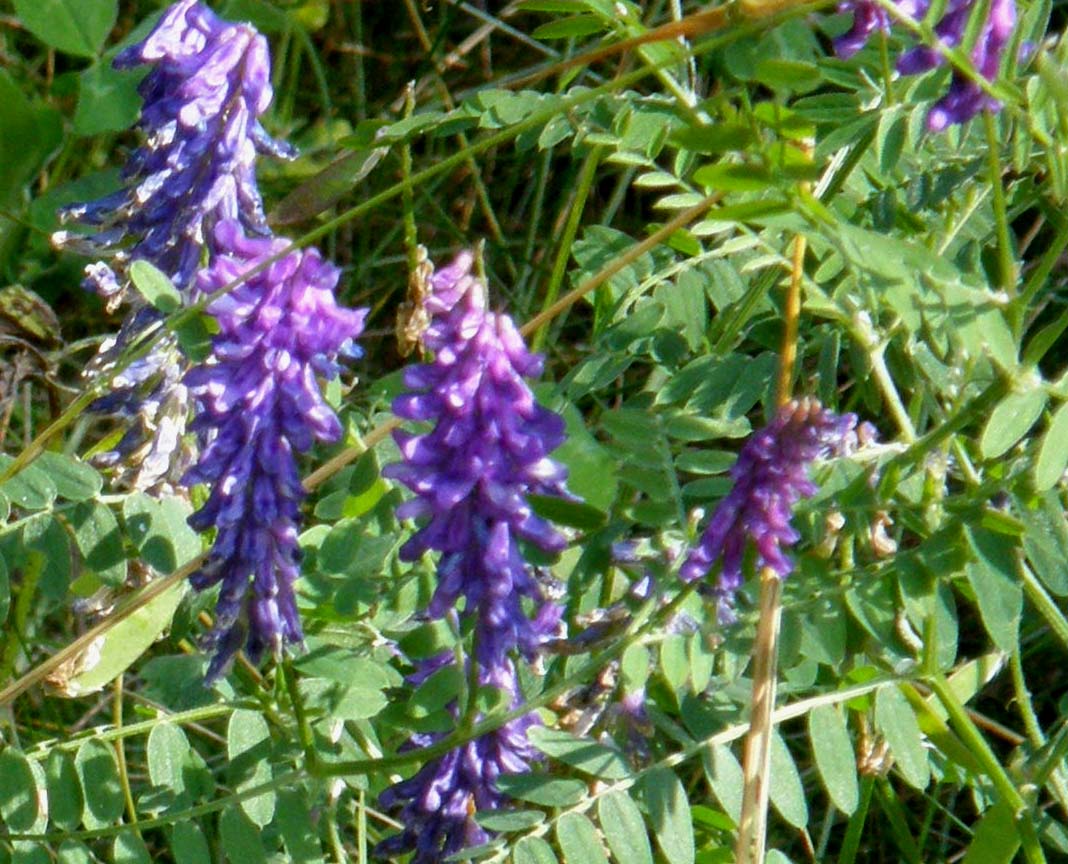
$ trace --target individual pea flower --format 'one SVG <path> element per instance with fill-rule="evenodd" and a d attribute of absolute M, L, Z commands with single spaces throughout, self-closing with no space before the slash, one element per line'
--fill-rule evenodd
<path fill-rule="evenodd" d="M 782 405 L 770 424 L 757 432 L 746 442 L 730 472 L 734 485 L 717 507 L 697 546 L 693 548 L 680 569 L 680 578 L 687 582 L 705 577 L 718 560 L 723 564 L 713 591 L 718 600 L 721 617 L 730 621 L 734 597 L 743 582 L 742 567 L 747 544 L 751 540 L 755 546 L 759 566 L 770 568 L 782 579 L 793 571 L 793 563 L 783 549 L 796 543 L 800 536 L 791 523 L 793 508 L 800 499 L 815 494 L 818 488 L 808 475 L 809 464 L 820 457 L 847 452 L 857 441 L 857 417 L 851 414 L 838 415 L 822 407 L 817 400 L 807 398 Z"/>
<path fill-rule="evenodd" d="M 99 200 L 71 205 L 60 212 L 64 221 L 76 221 L 99 229 L 91 236 L 59 231 L 53 239 L 60 246 L 112 259 L 87 266 L 85 286 L 103 295 L 111 309 L 124 299 L 128 263 L 144 259 L 168 275 L 181 291 L 190 288 L 204 255 L 215 254 L 213 226 L 223 219 L 237 219 L 249 234 L 269 234 L 256 181 L 255 164 L 258 152 L 291 158 L 292 151 L 266 134 L 259 120 L 272 100 L 269 54 L 265 38 L 249 25 L 225 22 L 196 0 L 181 0 L 170 7 L 146 39 L 122 51 L 114 61 L 115 68 L 153 67 L 139 87 L 144 101 L 139 122 L 144 142 L 132 154 L 122 172 L 123 188 Z"/>
<path fill-rule="evenodd" d="M 366 311 L 338 307 L 333 292 L 340 273 L 314 250 L 294 250 L 286 239 L 247 238 L 236 221 L 223 221 L 215 229 L 220 248 L 230 249 L 199 274 L 195 291 L 206 296 L 243 278 L 235 289 L 212 300 L 206 309 L 219 322 L 211 359 L 187 373 L 185 383 L 202 408 L 192 424 L 203 447 L 199 460 L 183 477 L 186 484 L 208 483 L 209 499 L 188 521 L 200 532 L 213 527 L 218 531 L 206 564 L 190 580 L 200 590 L 221 582 L 214 632 L 208 640 L 217 647 L 207 675 L 209 681 L 221 674 L 242 644 L 255 661 L 267 650 L 277 653 L 285 643 L 301 643 L 302 632 L 292 587 L 299 574 L 298 528 L 303 491 L 295 454 L 309 449 L 315 441 L 336 442 L 342 431 L 338 418 L 322 396 L 316 376 L 333 377 L 339 372 L 337 359 L 362 331 Z M 254 275 L 247 274 L 276 256 L 281 256 Z"/>
<path fill-rule="evenodd" d="M 488 668 L 497 668 L 515 647 L 528 654 L 559 628 L 560 608 L 545 598 L 534 569 L 523 560 L 520 540 L 553 555 L 564 548 L 565 538 L 531 509 L 528 494 L 566 497 L 566 470 L 547 455 L 565 440 L 563 418 L 537 403 L 525 379 L 540 374 L 542 358 L 530 354 L 510 317 L 487 311 L 485 285 L 470 272 L 474 256 L 465 252 L 451 265 L 430 276 L 431 292 L 424 305 L 431 317 L 421 341 L 435 359 L 406 370 L 405 383 L 412 391 L 394 400 L 393 411 L 403 419 L 434 424 L 430 431 L 420 434 L 395 432 L 404 462 L 385 467 L 383 474 L 404 483 L 416 496 L 398 507 L 398 517 L 427 520 L 399 551 L 401 559 L 412 562 L 431 550 L 438 552 L 437 586 L 427 611 L 439 618 L 464 598 L 466 611 L 476 610 L 475 639 L 477 662 Z M 532 602 L 534 613 L 528 617 L 523 601 Z"/>
<path fill-rule="evenodd" d="M 474 820 L 475 812 L 500 810 L 508 804 L 509 798 L 499 790 L 497 780 L 503 775 L 527 773 L 540 755 L 527 738 L 527 731 L 539 722 L 535 713 L 530 713 L 512 720 L 493 731 L 478 737 L 429 761 L 413 776 L 386 789 L 380 797 L 380 804 L 387 809 L 400 808 L 398 819 L 404 830 L 379 844 L 375 851 L 376 856 L 392 859 L 407 852 L 415 852 L 411 864 L 434 864 L 462 850 L 489 842 L 493 835 Z M 479 682 L 503 691 L 512 709 L 521 704 L 514 666 L 505 660 L 500 666 L 480 671 Z M 442 733 L 416 733 L 407 743 L 403 750 L 423 749 L 435 745 L 444 737 Z M 437 658 L 424 666 L 419 677 L 424 678 L 444 664 Z"/>
<path fill-rule="evenodd" d="M 995 80 L 1016 22 L 1015 0 L 991 0 L 984 12 L 970 55 L 972 63 L 983 78 L 991 82 Z M 1001 104 L 984 91 L 976 81 L 954 70 L 949 90 L 931 109 L 927 118 L 928 130 L 941 131 L 951 125 L 967 122 L 982 110 L 998 111 Z M 890 32 L 890 18 L 887 12 L 873 0 L 847 0 L 839 5 L 839 11 L 853 11 L 853 28 L 835 42 L 836 50 L 841 57 L 849 57 L 863 46 L 875 30 Z M 935 36 L 945 47 L 956 47 L 962 44 L 968 22 L 977 7 L 975 0 L 950 0 L 934 28 Z M 919 74 L 941 66 L 945 59 L 935 48 L 919 44 L 905 53 L 898 59 L 897 68 L 901 74 Z M 902 13 L 913 19 L 920 19 L 926 14 L 929 4 L 926 0 L 901 0 L 898 5 Z"/>

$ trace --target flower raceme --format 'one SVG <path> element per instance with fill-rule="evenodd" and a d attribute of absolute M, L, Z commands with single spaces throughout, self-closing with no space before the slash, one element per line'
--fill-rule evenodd
<path fill-rule="evenodd" d="M 782 406 L 770 424 L 757 432 L 746 442 L 730 472 L 734 486 L 717 507 L 697 546 L 691 551 L 680 569 L 680 577 L 687 582 L 706 576 L 718 560 L 723 564 L 713 592 L 719 600 L 721 616 L 730 618 L 735 594 L 741 586 L 743 558 L 749 540 L 755 545 L 759 566 L 771 568 L 782 579 L 793 571 L 793 563 L 783 550 L 800 539 L 791 522 L 793 508 L 800 499 L 814 494 L 818 489 L 808 476 L 809 465 L 816 459 L 848 450 L 856 439 L 856 415 L 836 415 L 812 399 L 801 399 Z"/>
<path fill-rule="evenodd" d="M 434 354 L 433 362 L 408 368 L 404 382 L 413 391 L 394 400 L 394 412 L 404 419 L 435 424 L 428 433 L 395 432 L 404 462 L 386 467 L 384 474 L 405 484 L 416 496 L 397 509 L 400 517 L 427 520 L 399 552 L 402 560 L 414 561 L 431 549 L 439 553 L 438 585 L 427 611 L 438 618 L 464 598 L 467 613 L 476 616 L 476 644 L 479 664 L 496 668 L 515 647 L 529 653 L 558 627 L 559 609 L 542 599 L 542 591 L 519 548 L 522 540 L 550 554 L 563 550 L 564 537 L 531 509 L 527 494 L 566 497 L 566 470 L 547 455 L 565 440 L 563 418 L 538 404 L 524 378 L 540 375 L 542 359 L 530 354 L 510 317 L 486 310 L 485 286 L 470 273 L 473 257 L 464 252 L 454 263 L 431 276 L 431 295 L 426 305 L 432 319 L 422 341 Z M 538 608 L 529 618 L 522 606 L 525 598 Z"/>
<path fill-rule="evenodd" d="M 934 30 L 938 39 L 947 47 L 956 47 L 963 44 L 968 23 L 973 14 L 983 15 L 971 52 L 971 61 L 984 79 L 992 82 L 997 76 L 1004 52 L 1012 34 L 1016 19 L 1015 0 L 993 0 L 978 13 L 976 0 L 949 0 Z M 950 125 L 964 123 L 983 110 L 998 111 L 1001 105 L 985 92 L 976 82 L 954 70 L 951 85 L 946 95 L 933 106 L 927 117 L 927 126 L 932 131 L 941 131 Z M 835 48 L 840 57 L 848 58 L 861 49 L 875 31 L 889 32 L 891 22 L 889 14 L 876 0 L 844 0 L 839 6 L 840 11 L 853 13 L 853 26 L 849 32 L 835 41 Z M 898 59 L 897 70 L 903 74 L 918 74 L 935 68 L 943 63 L 943 56 L 936 50 L 924 44 L 912 48 Z M 925 16 L 930 6 L 928 0 L 896 0 L 901 12 L 917 21 Z"/>
<path fill-rule="evenodd" d="M 112 307 L 123 299 L 125 280 L 121 274 L 130 261 L 143 258 L 168 275 L 180 290 L 189 290 L 206 252 L 209 258 L 216 252 L 213 226 L 223 219 L 238 220 L 249 234 L 269 234 L 256 181 L 255 160 L 260 152 L 289 158 L 293 151 L 269 137 L 258 120 L 272 101 L 269 54 L 265 39 L 251 25 L 227 23 L 195 0 L 181 0 L 169 8 L 145 40 L 124 50 L 115 60 L 116 68 L 153 67 L 139 87 L 144 101 L 139 123 L 144 142 L 131 155 L 123 171 L 124 188 L 96 201 L 68 206 L 61 217 L 99 228 L 96 234 L 87 236 L 58 231 L 56 244 L 111 257 L 112 263 L 98 262 L 87 268 L 86 286 L 104 296 Z"/>
<path fill-rule="evenodd" d="M 315 441 L 332 442 L 341 436 L 340 422 L 322 396 L 316 376 L 333 377 L 338 373 L 337 356 L 345 353 L 362 330 L 366 311 L 338 307 L 333 292 L 340 272 L 313 250 L 296 250 L 284 239 L 247 238 L 238 222 L 224 220 L 215 229 L 217 244 L 227 250 L 197 277 L 196 292 L 207 295 L 233 283 L 277 255 L 281 257 L 206 307 L 219 323 L 212 359 L 186 373 L 185 383 L 202 408 L 192 425 L 203 445 L 198 463 L 185 474 L 185 484 L 209 483 L 208 501 L 189 520 L 196 530 L 218 529 L 207 563 L 191 579 L 198 590 L 221 582 L 213 641 L 217 649 L 208 671 L 209 680 L 219 675 L 242 645 L 253 659 L 303 639 L 292 586 L 299 574 L 298 528 L 303 494 L 295 453 L 308 450 Z"/>

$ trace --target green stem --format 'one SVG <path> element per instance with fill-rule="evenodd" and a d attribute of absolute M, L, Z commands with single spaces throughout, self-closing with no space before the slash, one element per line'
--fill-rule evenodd
<path fill-rule="evenodd" d="M 1025 593 L 1062 645 L 1068 648 L 1068 621 L 1030 568 L 1021 561 L 1019 570 Z"/>
<path fill-rule="evenodd" d="M 593 185 L 603 148 L 595 145 L 589 152 L 579 170 L 574 196 L 568 204 L 568 216 L 563 229 L 542 305 L 542 312 L 550 308 L 557 298 L 565 275 L 573 244 L 588 197 Z M 535 333 L 531 342 L 532 351 L 541 352 L 547 338 L 549 322 L 545 322 Z"/>
<path fill-rule="evenodd" d="M 290 659 L 286 656 L 281 665 L 286 687 L 292 704 L 294 716 L 297 724 L 298 736 L 305 758 L 307 767 L 310 773 L 315 774 L 320 762 L 315 748 L 314 735 L 307 716 L 302 696 L 299 691 L 299 681 Z"/>
<path fill-rule="evenodd" d="M 864 774 L 861 780 L 859 803 L 855 811 L 850 817 L 839 855 L 837 864 L 854 864 L 859 848 L 861 838 L 872 798 L 875 782 L 875 776 L 870 774 Z"/>
<path fill-rule="evenodd" d="M 1015 824 L 1025 856 L 1029 864 L 1045 864 L 1045 857 L 1041 847 L 1033 816 L 1016 786 L 999 761 L 988 743 L 968 715 L 966 710 L 942 674 L 930 674 L 926 680 L 946 711 L 955 730 L 973 756 L 977 759 L 992 782 L 999 796 L 1012 810 Z"/>
<path fill-rule="evenodd" d="M 998 135 L 997 122 L 992 112 L 983 110 L 982 115 L 987 144 L 988 178 L 991 190 L 998 248 L 999 276 L 999 286 L 1011 299 L 1016 296 L 1017 270 L 1015 261 L 1009 221 L 1003 185 L 1003 173 L 1000 158 L 1000 141 Z M 1018 322 L 1013 322 L 1019 332 Z M 1023 311 L 1014 306 L 1015 311 Z"/>
<path fill-rule="evenodd" d="M 133 797 L 128 771 L 124 742 L 120 738 L 115 740 L 114 745 L 118 767 L 120 781 L 129 822 L 135 834 L 140 837 L 140 831 L 137 826 L 137 812 Z M 123 724 L 123 677 L 121 673 L 115 680 L 113 687 L 113 721 L 116 729 L 121 731 Z"/>
<path fill-rule="evenodd" d="M 7 629 L 7 638 L 4 648 L 3 658 L 0 664 L 0 681 L 6 681 L 13 675 L 19 652 L 20 646 L 24 644 L 25 630 L 36 596 L 36 592 L 46 559 L 43 553 L 37 550 L 31 550 L 27 556 L 27 565 L 24 570 L 22 582 L 15 606 L 12 626 Z"/>
<path fill-rule="evenodd" d="M 1022 321 L 1027 308 L 1041 290 L 1045 287 L 1047 279 L 1068 245 L 1068 218 L 1064 218 L 1053 238 L 1039 259 L 1030 271 L 1019 294 L 1014 301 L 1019 308 L 1018 315 Z"/>

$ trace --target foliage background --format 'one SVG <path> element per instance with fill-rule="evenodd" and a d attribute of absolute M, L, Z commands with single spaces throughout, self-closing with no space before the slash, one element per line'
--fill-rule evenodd
<path fill-rule="evenodd" d="M 780 666 L 781 723 L 773 745 L 769 861 L 1012 861 L 1022 841 L 1013 817 L 1035 826 L 1049 860 L 1068 860 L 1064 655 L 1068 645 L 1064 472 L 1068 454 L 1064 340 L 1068 89 L 1059 11 L 1048 2 L 1022 3 L 1017 38 L 1035 49 L 996 86 L 1006 109 L 939 136 L 924 133 L 925 110 L 946 89 L 948 69 L 908 79 L 888 73 L 908 27 L 844 63 L 828 47 L 848 21 L 824 9 L 746 6 L 722 29 L 567 64 L 566 59 L 673 20 L 700 21 L 696 3 L 583 0 L 441 4 L 242 0 L 211 4 L 223 17 L 252 20 L 272 41 L 276 98 L 267 125 L 303 152 L 294 164 L 260 163 L 261 185 L 277 230 L 312 238 L 344 271 L 340 298 L 373 309 L 358 380 L 335 390 L 349 439 L 311 459 L 301 600 L 309 650 L 291 661 L 305 727 L 279 667 L 239 666 L 212 690 L 199 686 L 205 661 L 195 646 L 213 604 L 174 579 L 149 603 L 139 587 L 195 558 L 203 543 L 185 524 L 189 502 L 114 492 L 84 460 L 114 433 L 79 409 L 80 369 L 117 322 L 77 286 L 84 261 L 51 251 L 56 206 L 113 188 L 137 115 L 136 77 L 107 65 L 160 5 L 130 0 L 4 0 L 0 9 L 0 424 L 5 460 L 34 456 L 42 429 L 60 419 L 42 454 L 0 486 L 0 706 L 0 861 L 360 861 L 395 827 L 375 796 L 415 761 L 396 752 L 412 729 L 444 728 L 458 682 L 443 675 L 414 690 L 403 683 L 406 660 L 455 643 L 456 633 L 413 617 L 431 592 L 431 566 L 401 567 L 395 553 L 411 529 L 392 516 L 402 493 L 378 473 L 397 453 L 382 429 L 403 363 L 392 331 L 416 237 L 439 263 L 480 237 L 494 304 L 524 322 L 577 286 L 596 287 L 532 335 L 550 362 L 539 396 L 569 419 L 570 440 L 560 452 L 585 507 L 545 507 L 576 539 L 551 572 L 564 584 L 571 633 L 589 632 L 600 608 L 613 610 L 591 650 L 557 655 L 523 674 L 525 692 L 544 712 L 537 744 L 550 758 L 536 775 L 512 782 L 517 812 L 484 815 L 501 839 L 477 857 L 527 862 L 729 862 L 741 796 L 740 747 L 749 705 L 755 590 L 729 628 L 694 594 L 673 619 L 629 596 L 629 585 L 651 570 L 666 603 L 681 589 L 670 568 L 722 494 L 738 444 L 770 414 L 781 345 L 784 280 L 796 236 L 807 239 L 795 389 L 876 424 L 881 443 L 821 471 L 822 492 L 799 509 L 804 541 L 786 591 Z M 646 686 L 649 729 L 627 726 L 616 707 L 621 695 Z M 87 657 L 77 639 L 95 625 L 108 634 Z M 611 549 L 633 540 L 640 564 L 619 564 Z M 679 213 L 679 228 L 657 243 L 642 242 Z"/>

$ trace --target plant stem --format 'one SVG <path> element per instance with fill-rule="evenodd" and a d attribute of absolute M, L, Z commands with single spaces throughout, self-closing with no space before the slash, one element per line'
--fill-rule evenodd
<path fill-rule="evenodd" d="M 776 695 L 778 638 L 781 620 L 781 580 L 774 570 L 765 566 L 760 573 L 759 616 L 753 654 L 753 688 L 751 718 L 744 746 L 743 769 L 743 798 L 735 851 L 735 864 L 763 864 L 765 851 L 767 814 L 770 785 L 770 751 L 773 728 L 772 717 Z"/>
<path fill-rule="evenodd" d="M 1026 595 L 1054 634 L 1064 647 L 1068 648 L 1068 621 L 1028 565 L 1021 561 L 1019 565 L 1019 571 Z"/>
<path fill-rule="evenodd" d="M 1015 824 L 1025 856 L 1029 864 L 1045 864 L 1045 857 L 1041 847 L 1032 812 L 986 740 L 976 727 L 946 679 L 939 672 L 927 676 L 927 682 L 945 709 L 956 732 L 982 766 L 1002 801 L 1012 810 Z"/>
<path fill-rule="evenodd" d="M 542 304 L 542 312 L 550 308 L 556 300 L 565 275 L 572 247 L 587 200 L 592 187 L 603 150 L 601 146 L 594 146 L 587 155 L 580 168 L 573 197 L 565 205 L 568 215 L 562 232 Z M 535 352 L 542 351 L 548 332 L 548 320 L 535 331 L 531 341 L 531 349 Z"/>
<path fill-rule="evenodd" d="M 854 864 L 872 798 L 875 782 L 875 776 L 871 774 L 864 774 L 861 779 L 860 796 L 857 808 L 849 819 L 846 832 L 838 858 L 837 864 Z"/>
<path fill-rule="evenodd" d="M 1003 173 L 999 156 L 1000 144 L 997 128 L 997 122 L 992 112 L 984 110 L 982 115 L 987 144 L 987 154 L 989 175 L 988 179 L 991 189 L 998 250 L 999 276 L 999 288 L 1013 299 L 1017 293 L 1017 272 L 1002 178 Z M 1015 331 L 1019 332 L 1018 322 L 1013 322 Z M 1017 313 L 1024 311 L 1014 306 Z"/>
<path fill-rule="evenodd" d="M 114 742 L 120 781 L 125 801 L 125 805 L 130 825 L 135 834 L 140 837 L 141 833 L 137 825 L 137 813 L 129 778 L 123 738 L 117 738 Z M 123 677 L 121 673 L 115 680 L 113 686 L 113 722 L 116 730 L 121 730 L 123 725 Z"/>

